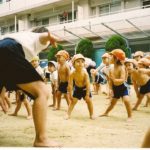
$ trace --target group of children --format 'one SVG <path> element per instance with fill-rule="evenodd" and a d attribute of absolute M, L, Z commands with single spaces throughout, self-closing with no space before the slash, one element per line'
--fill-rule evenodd
<path fill-rule="evenodd" d="M 107 91 L 106 93 L 110 99 L 110 103 L 108 107 L 104 113 L 99 116 L 107 116 L 114 107 L 120 98 L 122 98 L 126 108 L 129 121 L 132 117 L 132 110 L 137 110 L 143 99 L 146 94 L 147 98 L 146 106 L 148 106 L 150 99 L 150 55 L 144 56 L 144 52 L 138 51 L 134 54 L 133 59 L 126 58 L 125 53 L 120 49 L 115 49 L 109 53 L 105 53 L 102 57 L 102 64 L 98 68 L 90 70 L 92 78 L 93 84 L 93 88 L 98 95 L 100 88 L 100 84 L 105 82 Z M 66 100 L 68 107 L 67 113 L 66 115 L 66 119 L 70 119 L 73 109 L 77 102 L 83 98 L 87 105 L 90 119 L 95 119 L 93 112 L 93 106 L 89 75 L 85 67 L 85 57 L 81 54 L 75 54 L 71 60 L 71 63 L 68 62 L 70 56 L 68 52 L 63 50 L 57 52 L 56 56 L 57 62 L 53 61 L 48 61 L 48 70 L 50 74 L 47 74 L 46 77 L 39 67 L 38 60 L 39 59 L 35 59 L 31 62 L 34 68 L 36 69 L 46 82 L 50 79 L 51 83 L 52 92 L 53 98 L 53 102 L 50 106 L 54 108 L 54 110 L 60 110 L 61 106 L 61 100 L 62 94 Z M 127 82 L 127 78 L 130 78 L 132 83 L 134 87 L 137 98 L 136 104 L 131 109 L 129 90 Z M 20 96 L 20 101 L 17 105 L 15 111 L 12 115 L 17 115 L 17 113 L 20 108 L 22 101 L 23 100 L 28 112 L 28 119 L 32 118 L 31 117 L 31 111 L 30 104 L 26 103 L 26 98 L 21 91 L 18 92 Z"/>
<path fill-rule="evenodd" d="M 142 51 L 138 51 L 134 54 L 133 59 L 127 59 L 124 52 L 120 49 L 116 49 L 109 53 L 105 53 L 102 57 L 102 64 L 98 68 L 90 70 L 93 84 L 93 88 L 96 94 L 100 93 L 99 92 L 101 83 L 106 84 L 106 93 L 110 99 L 110 103 L 108 107 L 104 113 L 99 116 L 107 116 L 117 103 L 118 99 L 122 98 L 126 108 L 129 121 L 132 117 L 132 110 L 137 110 L 141 102 L 145 95 L 147 96 L 146 106 L 148 106 L 150 99 L 150 56 L 144 57 L 144 53 Z M 75 54 L 71 60 L 71 63 L 68 61 L 70 57 L 68 52 L 64 50 L 60 50 L 55 56 L 58 62 L 52 61 L 48 61 L 48 68 L 49 74 L 44 75 L 44 71 L 40 68 L 39 63 L 39 57 L 34 57 L 31 62 L 32 65 L 46 82 L 50 80 L 53 98 L 53 103 L 49 106 L 54 108 L 54 110 L 60 110 L 61 106 L 61 101 L 62 95 L 66 100 L 68 107 L 66 118 L 67 119 L 71 118 L 71 113 L 78 100 L 84 99 L 87 105 L 89 111 L 89 115 L 91 119 L 95 119 L 93 112 L 93 103 L 91 99 L 92 97 L 90 85 L 90 80 L 89 75 L 85 66 L 85 57 L 81 54 Z M 22 102 L 23 102 L 27 110 L 28 114 L 27 118 L 32 119 L 31 108 L 28 98 L 23 91 L 16 91 L 16 97 L 17 103 L 15 111 L 11 115 L 16 116 L 21 106 Z M 127 82 L 127 78 L 130 78 L 133 84 L 137 98 L 136 104 L 131 108 L 129 92 L 129 86 Z"/>

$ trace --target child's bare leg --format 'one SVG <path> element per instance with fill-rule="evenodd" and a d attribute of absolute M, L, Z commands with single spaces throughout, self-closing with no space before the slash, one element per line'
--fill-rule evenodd
<path fill-rule="evenodd" d="M 7 95 L 5 95 L 5 100 L 8 106 L 8 108 L 11 108 L 11 103 Z"/>
<path fill-rule="evenodd" d="M 133 117 L 132 116 L 132 111 L 131 106 L 129 100 L 129 96 L 124 96 L 123 99 L 123 101 L 125 105 L 127 111 L 128 117 L 129 118 Z"/>
<path fill-rule="evenodd" d="M 140 96 L 139 96 L 137 101 L 135 105 L 132 110 L 137 110 L 138 107 L 141 103 L 144 97 L 144 95 L 140 94 Z"/>
<path fill-rule="evenodd" d="M 93 104 L 91 99 L 90 98 L 86 100 L 85 100 L 87 104 L 88 109 L 89 111 L 90 119 L 95 119 L 93 115 Z"/>
<path fill-rule="evenodd" d="M 150 102 L 150 95 L 149 97 L 150 94 L 145 97 L 147 97 L 146 104 L 145 103 L 144 107 L 148 107 L 148 106 Z"/>
<path fill-rule="evenodd" d="M 69 106 L 71 102 L 71 100 L 69 98 L 68 94 L 64 94 L 64 96 L 68 105 Z"/>
<path fill-rule="evenodd" d="M 56 107 L 56 95 L 57 97 L 56 93 L 54 93 L 52 94 L 53 98 L 53 104 L 49 105 L 49 107 Z"/>
<path fill-rule="evenodd" d="M 105 114 L 100 115 L 100 117 L 104 116 L 108 116 L 108 113 L 113 109 L 117 102 L 117 101 L 118 100 L 113 98 L 111 101 L 110 105 L 108 107 L 104 113 Z"/>
<path fill-rule="evenodd" d="M 143 142 L 141 147 L 144 148 L 150 148 L 150 127 L 146 134 Z"/>
<path fill-rule="evenodd" d="M 71 100 L 71 102 L 69 106 L 67 114 L 65 118 L 67 120 L 68 118 L 69 120 L 71 116 L 71 112 L 72 112 L 74 107 L 78 101 L 78 99 L 74 98 Z"/>
<path fill-rule="evenodd" d="M 61 98 L 62 93 L 59 91 L 57 91 L 57 105 L 55 110 L 60 110 Z"/>
<path fill-rule="evenodd" d="M 32 119 L 32 111 L 31 106 L 28 100 L 27 99 L 23 99 L 25 100 L 23 101 L 26 108 L 28 114 L 27 119 Z"/>
<path fill-rule="evenodd" d="M 96 83 L 96 94 L 98 94 L 100 90 L 100 84 Z"/>
<path fill-rule="evenodd" d="M 22 103 L 20 100 L 18 100 L 16 106 L 14 113 L 8 115 L 17 116 L 19 110 L 20 110 Z"/>

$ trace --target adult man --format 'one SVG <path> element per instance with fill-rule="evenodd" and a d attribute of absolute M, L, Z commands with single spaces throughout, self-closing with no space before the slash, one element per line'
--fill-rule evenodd
<path fill-rule="evenodd" d="M 54 142 L 50 142 L 46 134 L 46 121 L 47 107 L 48 91 L 41 77 L 30 63 L 31 59 L 35 56 L 41 51 L 47 48 L 50 43 L 56 46 L 56 44 L 54 36 L 51 36 L 50 32 L 45 28 L 41 27 L 41 28 L 36 29 L 32 32 L 22 32 L 9 35 L 5 36 L 1 41 L 0 39 L 0 67 L 1 71 L 0 76 L 0 90 L 2 91 L 0 97 L 0 105 L 4 111 L 5 113 L 6 111 L 6 107 L 3 100 L 3 91 L 5 91 L 5 86 L 7 90 L 14 90 L 19 89 L 23 90 L 23 91 L 34 99 L 33 110 L 33 118 L 35 127 L 36 135 L 34 143 L 34 146 L 43 147 L 56 147 L 59 145 L 58 144 Z M 35 32 L 37 33 L 32 33 Z"/>

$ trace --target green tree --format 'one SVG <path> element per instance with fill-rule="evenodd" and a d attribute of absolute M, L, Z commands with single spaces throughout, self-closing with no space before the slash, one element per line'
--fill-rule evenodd
<path fill-rule="evenodd" d="M 76 49 L 76 53 L 80 53 L 84 55 L 85 57 L 92 58 L 94 48 L 93 47 L 93 43 L 88 39 L 81 39 L 77 44 Z"/>
<path fill-rule="evenodd" d="M 58 44 L 57 47 L 57 48 L 50 46 L 48 54 L 48 61 L 52 60 L 56 60 L 55 55 L 57 52 L 64 49 L 62 45 Z"/>
<path fill-rule="evenodd" d="M 111 51 L 114 49 L 122 49 L 125 53 L 127 58 L 128 56 L 130 59 L 131 55 L 131 50 L 128 45 L 128 41 L 120 36 L 118 35 L 113 35 L 113 36 L 109 38 L 105 45 L 105 47 L 106 51 L 110 52 Z"/>

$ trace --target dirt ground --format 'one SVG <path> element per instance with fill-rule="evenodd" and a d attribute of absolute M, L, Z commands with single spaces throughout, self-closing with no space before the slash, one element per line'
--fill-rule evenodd
<path fill-rule="evenodd" d="M 103 113 L 107 106 L 108 106 L 109 102 L 105 95 L 102 94 L 98 95 L 93 95 L 94 113 L 95 111 L 96 120 L 90 120 L 89 117 L 87 108 L 86 103 L 82 100 L 78 102 L 72 114 L 72 118 L 69 120 L 65 120 L 64 117 L 66 113 L 67 107 L 66 101 L 62 98 L 62 106 L 60 111 L 53 111 L 52 108 L 48 107 L 48 121 L 47 125 L 48 130 L 47 130 L 49 138 L 57 141 L 63 144 L 63 147 L 72 148 L 70 147 L 79 148 L 136 148 L 140 147 L 143 138 L 146 131 L 150 125 L 150 107 L 143 107 L 146 99 L 144 99 L 138 111 L 133 111 L 133 119 L 130 123 L 126 121 L 127 115 L 125 107 L 122 101 L 123 100 L 119 100 L 116 106 L 112 111 L 108 117 L 97 117 Z M 35 134 L 33 120 L 27 120 L 26 117 L 27 113 L 23 105 L 17 117 L 9 116 L 0 111 L 0 147 L 31 147 L 33 143 Z M 132 107 L 135 102 L 136 98 L 134 93 L 132 89 L 131 94 L 131 101 Z M 14 96 L 12 93 L 11 97 L 11 101 L 14 101 Z M 11 110 L 11 112 L 14 110 L 15 106 L 13 103 Z M 53 100 L 50 98 L 49 103 Z"/>

